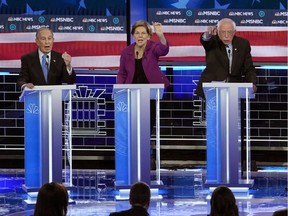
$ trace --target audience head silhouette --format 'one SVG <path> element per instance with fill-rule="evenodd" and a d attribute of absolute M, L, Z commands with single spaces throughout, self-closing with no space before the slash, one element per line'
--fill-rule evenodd
<path fill-rule="evenodd" d="M 288 208 L 286 208 L 284 209 L 278 210 L 274 212 L 272 216 L 287 216 L 288 214 Z"/>
<path fill-rule="evenodd" d="M 149 216 L 148 209 L 150 204 L 150 200 L 151 194 L 149 186 L 146 183 L 142 182 L 136 182 L 130 189 L 129 201 L 131 205 L 131 208 L 129 209 L 117 212 L 113 212 L 108 216 Z"/>
<path fill-rule="evenodd" d="M 52 183 L 47 183 L 43 185 L 40 189 L 38 193 L 35 209 L 34 214 L 34 216 L 64 216 L 67 214 L 68 200 L 68 194 L 66 189 L 62 184 L 54 182 L 50 182 Z"/>
<path fill-rule="evenodd" d="M 137 182 L 132 186 L 130 190 L 129 201 L 132 206 L 141 206 L 147 209 L 148 209 L 150 204 L 150 200 L 151 194 L 149 186 L 146 183 L 142 182 Z"/>
<path fill-rule="evenodd" d="M 213 191 L 212 196 L 210 202 L 211 207 L 210 216 L 237 216 L 239 215 L 238 208 L 236 204 L 236 200 L 233 193 L 232 192 L 228 187 L 224 186 L 219 186 Z"/>

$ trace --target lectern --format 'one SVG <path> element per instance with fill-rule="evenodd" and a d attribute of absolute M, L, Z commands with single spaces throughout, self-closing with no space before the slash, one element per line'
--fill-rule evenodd
<path fill-rule="evenodd" d="M 156 183 L 160 184 L 160 159 L 158 154 L 160 149 L 159 136 L 159 101 L 162 97 L 164 88 L 164 84 L 116 84 L 113 86 L 115 106 L 115 152 L 116 174 L 116 187 L 130 188 L 131 185 L 139 181 L 145 182 L 149 185 L 151 185 L 150 164 L 150 100 L 155 98 L 156 102 L 156 171 L 157 179 Z"/>
<path fill-rule="evenodd" d="M 63 137 L 62 104 L 63 100 L 67 106 L 64 111 L 65 117 L 64 125 L 65 141 L 65 157 L 67 156 L 68 161 L 65 165 L 65 181 L 68 181 L 69 186 L 72 186 L 71 169 L 72 169 L 71 148 L 71 128 L 71 120 L 70 116 L 71 108 L 71 101 L 72 95 L 77 85 L 47 85 L 45 86 L 36 86 L 32 89 L 25 88 L 20 97 L 20 102 L 24 102 L 25 150 L 25 182 L 24 189 L 28 192 L 38 191 L 39 188 L 45 183 L 54 181 L 57 182 L 62 182 L 62 169 L 63 165 L 62 158 L 62 141 Z"/>
<path fill-rule="evenodd" d="M 202 83 L 206 98 L 206 119 L 207 127 L 206 131 L 207 145 L 207 178 L 206 185 L 211 187 L 215 186 L 224 185 L 231 187 L 251 187 L 254 181 L 250 179 L 251 175 L 250 139 L 250 118 L 249 99 L 256 97 L 253 93 L 253 83 L 234 83 L 212 82 L 210 83 Z M 246 177 L 242 179 L 241 170 L 241 107 L 241 99 L 244 99 L 246 103 L 245 111 L 246 123 L 246 173 Z"/>

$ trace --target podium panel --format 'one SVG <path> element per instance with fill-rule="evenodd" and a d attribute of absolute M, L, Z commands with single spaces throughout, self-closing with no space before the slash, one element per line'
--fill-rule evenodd
<path fill-rule="evenodd" d="M 20 97 L 20 102 L 24 102 L 25 149 L 25 189 L 29 191 L 37 190 L 45 183 L 53 181 L 58 182 L 62 182 L 62 101 L 71 101 L 73 92 L 76 88 L 76 85 L 55 85 L 51 86 L 36 86 L 32 89 L 25 88 Z"/>
<path fill-rule="evenodd" d="M 213 82 L 211 83 L 202 83 L 206 98 L 206 120 L 207 126 L 206 130 L 207 146 L 207 178 L 206 185 L 211 186 L 226 185 L 232 187 L 241 187 L 243 186 L 250 187 L 254 184 L 250 177 L 251 170 L 250 153 L 250 134 L 249 99 L 256 97 L 253 93 L 253 83 L 235 83 Z M 241 99 L 245 99 L 246 105 L 246 158 L 246 177 L 242 180 L 241 171 Z"/>
<path fill-rule="evenodd" d="M 157 106 L 158 110 L 155 111 L 159 113 L 159 101 L 162 97 L 163 94 L 164 84 L 116 84 L 113 86 L 115 106 L 115 152 L 116 174 L 116 186 L 121 187 L 121 186 L 130 188 L 131 185 L 139 181 L 145 182 L 151 186 L 150 165 L 150 99 L 156 99 Z M 159 129 L 158 131 L 158 146 L 159 144 Z M 155 171 L 160 173 L 160 169 Z"/>

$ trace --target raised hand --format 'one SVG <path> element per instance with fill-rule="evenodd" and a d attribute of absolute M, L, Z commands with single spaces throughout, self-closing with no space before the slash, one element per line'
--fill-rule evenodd
<path fill-rule="evenodd" d="M 67 68 L 71 69 L 72 68 L 71 64 L 72 58 L 67 52 L 64 52 L 62 55 L 62 57 L 67 67 Z"/>
<path fill-rule="evenodd" d="M 207 31 L 209 35 L 209 36 L 214 35 L 218 34 L 217 33 L 217 26 L 209 26 L 207 30 Z"/>
<path fill-rule="evenodd" d="M 165 45 L 167 44 L 167 42 L 164 35 L 161 23 L 157 22 L 152 22 L 154 29 L 154 31 L 158 37 L 161 43 Z"/>

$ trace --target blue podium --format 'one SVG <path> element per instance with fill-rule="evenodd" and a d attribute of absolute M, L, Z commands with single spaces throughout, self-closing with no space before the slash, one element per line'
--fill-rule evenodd
<path fill-rule="evenodd" d="M 65 167 L 65 184 L 72 186 L 71 170 L 72 168 L 71 135 L 71 101 L 72 95 L 77 85 L 55 85 L 51 86 L 47 85 L 45 86 L 36 86 L 32 89 L 25 88 L 20 97 L 20 102 L 24 102 L 25 150 L 25 180 L 24 191 L 29 192 L 38 191 L 43 184 L 54 181 L 62 183 L 63 181 L 62 173 L 63 163 Z M 62 160 L 62 146 L 63 134 L 64 132 L 65 150 L 65 165 Z M 66 115 L 62 119 L 62 101 L 64 101 L 65 106 L 64 115 Z M 62 123 L 64 118 L 64 127 Z"/>
<path fill-rule="evenodd" d="M 214 82 L 210 83 L 202 83 L 206 98 L 206 119 L 207 127 L 206 131 L 207 145 L 207 175 L 206 186 L 216 187 L 220 185 L 225 185 L 231 187 L 250 187 L 254 184 L 251 178 L 250 136 L 250 108 L 249 99 L 256 97 L 253 93 L 253 83 L 236 83 Z M 244 99 L 246 103 L 245 111 L 246 123 L 245 127 L 246 143 L 246 174 L 242 179 L 241 170 L 241 114 L 241 99 Z"/>
<path fill-rule="evenodd" d="M 162 97 L 164 89 L 164 84 L 115 84 L 113 87 L 115 118 L 115 148 L 116 178 L 116 187 L 121 188 L 130 188 L 130 186 L 139 181 L 142 181 L 153 187 L 153 183 L 151 183 L 150 152 L 150 100 L 155 98 L 156 102 L 156 180 L 155 185 L 160 184 L 160 136 L 159 127 L 160 123 L 159 118 L 159 101 Z"/>

